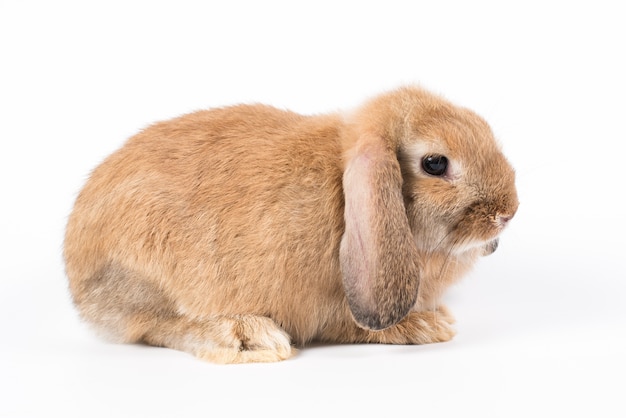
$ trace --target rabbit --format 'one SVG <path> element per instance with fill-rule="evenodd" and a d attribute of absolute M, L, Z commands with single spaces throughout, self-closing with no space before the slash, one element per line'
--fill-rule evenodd
<path fill-rule="evenodd" d="M 418 86 L 405 85 L 372 97 L 351 111 L 312 115 L 303 115 L 261 104 L 241 104 L 195 112 L 146 127 L 96 167 L 76 199 L 66 226 L 63 254 L 71 297 L 82 319 L 103 336 L 122 343 L 139 343 L 181 350 L 213 363 L 273 362 L 288 359 L 312 342 L 334 343 L 424 344 L 449 341 L 454 335 L 454 318 L 441 302 L 444 291 L 469 271 L 479 258 L 496 250 L 499 235 L 518 209 L 514 170 L 503 154 L 487 122 L 472 112 Z"/>

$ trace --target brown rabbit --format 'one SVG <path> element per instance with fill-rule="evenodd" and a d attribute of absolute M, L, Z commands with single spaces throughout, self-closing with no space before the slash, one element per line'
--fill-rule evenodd
<path fill-rule="evenodd" d="M 153 125 L 137 135 L 97 167 L 77 199 L 67 226 L 64 252 L 71 293 L 83 318 L 116 341 L 144 343 L 186 351 L 219 364 L 285 360 L 306 342 L 416 344 L 446 341 L 453 337 L 452 318 L 440 303 L 442 292 L 469 269 L 479 256 L 494 252 L 498 235 L 518 208 L 513 169 L 502 154 L 487 124 L 478 116 L 416 87 L 405 87 L 372 99 L 353 113 L 306 116 L 261 105 L 243 105 L 198 112 Z"/>

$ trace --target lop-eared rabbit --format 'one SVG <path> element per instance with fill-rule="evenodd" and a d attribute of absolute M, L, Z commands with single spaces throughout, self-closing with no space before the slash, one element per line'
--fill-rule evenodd
<path fill-rule="evenodd" d="M 240 105 L 201 111 L 152 125 L 129 140 L 95 169 L 77 198 L 67 226 L 64 252 L 71 293 L 82 318 L 114 341 L 144 343 L 182 350 L 216 363 L 273 362 L 291 357 L 298 347 L 314 341 L 344 343 L 422 344 L 447 341 L 453 337 L 452 317 L 440 302 L 443 291 L 469 270 L 479 257 L 495 251 L 500 233 L 515 213 L 518 205 L 513 169 L 502 153 L 487 123 L 474 113 L 421 89 L 410 85 L 373 98 L 351 113 L 306 116 L 263 105 Z"/>

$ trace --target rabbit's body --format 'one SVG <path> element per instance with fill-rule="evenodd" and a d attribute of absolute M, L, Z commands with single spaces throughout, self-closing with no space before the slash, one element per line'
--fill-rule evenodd
<path fill-rule="evenodd" d="M 415 344 L 449 340 L 453 334 L 450 315 L 438 303 L 444 289 L 463 274 L 488 247 L 501 228 L 473 231 L 452 244 L 446 241 L 452 227 L 458 228 L 466 219 L 455 219 L 458 204 L 435 201 L 460 198 L 442 195 L 421 203 L 415 191 L 420 182 L 453 182 L 416 173 L 414 149 L 406 122 L 395 116 L 412 97 L 412 108 L 444 103 L 419 89 L 404 89 L 352 116 L 305 116 L 260 105 L 239 106 L 198 112 L 152 126 L 134 137 L 96 169 L 78 198 L 67 226 L 65 245 L 66 268 L 74 301 L 85 319 L 118 341 L 141 342 L 184 350 L 216 362 L 276 361 L 292 356 L 291 342 L 300 345 L 313 341 Z M 517 205 L 510 168 L 494 146 L 481 158 L 504 174 L 502 203 L 492 203 L 495 212 L 512 216 Z M 468 128 L 454 119 L 451 130 L 476 129 L 473 118 Z M 439 213 L 428 213 L 433 204 L 448 205 Z M 421 223 L 430 223 L 420 240 Z M 427 122 L 419 135 L 429 136 Z M 374 109 L 389 107 L 379 115 Z"/>

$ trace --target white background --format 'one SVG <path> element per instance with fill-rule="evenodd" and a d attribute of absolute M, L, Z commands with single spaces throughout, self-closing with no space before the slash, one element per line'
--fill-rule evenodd
<path fill-rule="evenodd" d="M 624 266 L 624 143 L 626 139 L 626 13 L 619 1 L 379 1 L 254 2 L 124 1 L 91 2 L 0 0 L 0 417 L 235 416 L 264 413 L 268 416 L 363 415 L 522 417 L 583 416 L 626 417 L 626 270 Z M 245 102 L 262 102 L 304 113 L 320 113 L 353 107 L 373 95 L 405 83 L 417 83 L 479 113 L 489 121 L 517 171 L 521 206 L 494 255 L 481 260 L 471 274 L 447 293 L 446 301 L 457 318 L 457 336 L 449 343 L 426 346 L 329 345 L 306 348 L 289 362 L 216 367 L 174 350 L 104 343 L 79 321 L 68 297 L 61 256 L 63 229 L 74 199 L 91 169 L 135 132 L 152 122 L 202 108 Z"/>

